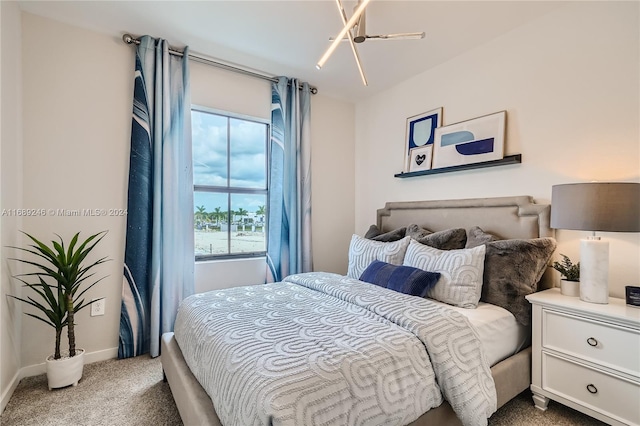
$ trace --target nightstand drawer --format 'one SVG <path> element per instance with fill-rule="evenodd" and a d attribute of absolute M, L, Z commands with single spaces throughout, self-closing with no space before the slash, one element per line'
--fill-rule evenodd
<path fill-rule="evenodd" d="M 543 330 L 542 344 L 544 348 L 550 349 L 626 373 L 640 378 L 640 334 L 635 330 L 594 321 L 584 318 L 545 309 L 543 313 Z"/>
<path fill-rule="evenodd" d="M 586 407 L 616 419 L 624 423 L 640 424 L 640 384 L 636 383 L 583 366 L 554 356 L 543 352 L 543 367 L 542 388 L 546 390 Z"/>

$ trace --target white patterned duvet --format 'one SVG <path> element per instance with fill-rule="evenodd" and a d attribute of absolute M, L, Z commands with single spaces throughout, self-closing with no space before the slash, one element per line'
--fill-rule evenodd
<path fill-rule="evenodd" d="M 191 371 L 212 399 L 216 412 L 223 425 L 403 425 L 411 422 L 446 398 L 464 425 L 487 425 L 487 419 L 496 409 L 495 386 L 480 342 L 466 318 L 453 310 L 425 299 L 406 295 L 339 275 L 326 273 L 308 273 L 289 276 L 281 283 L 233 288 L 194 295 L 184 300 L 178 312 L 175 327 L 175 337 Z"/>

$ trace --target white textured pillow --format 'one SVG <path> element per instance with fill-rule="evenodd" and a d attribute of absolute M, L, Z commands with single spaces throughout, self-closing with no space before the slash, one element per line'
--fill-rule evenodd
<path fill-rule="evenodd" d="M 396 265 L 402 265 L 406 250 L 411 237 L 406 237 L 400 240 L 392 242 L 380 242 L 367 239 L 354 234 L 350 243 L 349 254 L 349 262 L 347 275 L 352 278 L 359 279 L 366 268 L 375 260 L 377 260 Z"/>
<path fill-rule="evenodd" d="M 476 308 L 480 298 L 482 289 L 485 251 L 486 247 L 482 245 L 469 249 L 449 250 L 443 251 L 424 245 L 412 240 L 407 248 L 403 265 L 417 268 L 431 272 L 439 272 L 441 276 L 436 285 L 428 291 L 426 297 L 456 306 L 467 308 Z"/>

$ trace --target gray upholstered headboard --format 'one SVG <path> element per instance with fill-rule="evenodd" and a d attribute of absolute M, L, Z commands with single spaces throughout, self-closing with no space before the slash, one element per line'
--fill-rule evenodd
<path fill-rule="evenodd" d="M 524 239 L 542 237 L 554 237 L 554 231 L 550 226 L 550 205 L 535 204 L 531 196 L 515 196 L 511 197 L 486 198 L 451 200 L 397 202 L 387 202 L 384 208 L 377 211 L 377 226 L 384 232 L 414 223 L 432 231 L 438 231 L 451 228 L 463 228 L 467 229 L 476 226 L 503 239 Z M 539 289 L 543 289 L 553 287 L 553 276 L 549 269 L 540 281 Z"/>

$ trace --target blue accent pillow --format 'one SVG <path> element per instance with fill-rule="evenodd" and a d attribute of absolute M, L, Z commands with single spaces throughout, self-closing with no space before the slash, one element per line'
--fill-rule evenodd
<path fill-rule="evenodd" d="M 440 277 L 440 273 L 424 271 L 420 269 L 412 267 L 399 265 L 394 265 L 381 261 L 375 260 L 368 266 L 359 278 L 362 281 L 390 289 L 402 293 L 415 296 L 424 297 L 429 289 L 434 286 Z"/>

